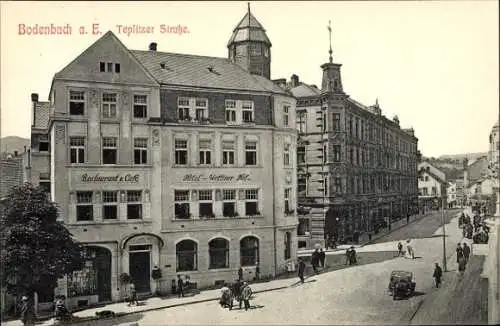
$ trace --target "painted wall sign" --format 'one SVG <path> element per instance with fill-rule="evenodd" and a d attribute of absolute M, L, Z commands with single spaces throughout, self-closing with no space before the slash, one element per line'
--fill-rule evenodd
<path fill-rule="evenodd" d="M 235 176 L 233 176 L 222 174 L 188 174 L 183 177 L 182 181 L 187 182 L 247 182 L 251 180 L 250 175 L 245 173 L 242 173 Z"/>
<path fill-rule="evenodd" d="M 138 174 L 126 174 L 106 175 L 104 176 L 99 174 L 91 175 L 87 174 L 83 174 L 81 178 L 82 183 L 83 182 L 89 183 L 112 182 L 119 182 L 134 183 L 138 183 L 140 180 L 140 175 Z"/>

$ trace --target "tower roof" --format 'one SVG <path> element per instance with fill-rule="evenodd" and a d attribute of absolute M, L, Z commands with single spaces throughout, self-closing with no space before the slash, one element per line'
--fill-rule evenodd
<path fill-rule="evenodd" d="M 227 46 L 229 47 L 231 44 L 235 43 L 253 41 L 262 42 L 267 44 L 271 47 L 271 43 L 268 37 L 267 37 L 265 29 L 263 27 L 252 14 L 250 11 L 250 7 L 248 7 L 248 11 L 235 28 L 231 37 L 228 42 Z"/>

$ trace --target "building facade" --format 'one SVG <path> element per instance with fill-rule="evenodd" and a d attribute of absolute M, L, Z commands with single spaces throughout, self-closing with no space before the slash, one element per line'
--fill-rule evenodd
<path fill-rule="evenodd" d="M 302 234 L 302 243 L 308 238 L 310 244 L 346 241 L 357 233 L 372 232 L 382 220 L 402 218 L 417 209 L 417 162 L 418 158 L 417 141 L 413 129 L 401 129 L 397 116 L 390 120 L 383 116 L 378 102 L 372 106 L 365 106 L 352 99 L 344 92 L 340 70 L 341 64 L 334 63 L 330 55 L 330 60 L 321 66 L 323 75 L 321 87 L 300 82 L 298 75 L 293 75 L 289 83 L 284 79 L 274 80 L 279 85 L 290 90 L 297 99 L 297 128 L 300 135 L 297 150 L 298 172 L 297 183 L 301 213 L 299 223 L 310 226 L 309 236 Z M 310 210 L 302 207 L 315 208 Z"/>
<path fill-rule="evenodd" d="M 497 122 L 492 128 L 489 138 L 489 148 L 488 157 L 489 165 L 493 167 L 496 166 L 498 167 L 500 160 L 500 126 L 498 120 Z"/>
<path fill-rule="evenodd" d="M 422 214 L 432 209 L 440 209 L 443 204 L 443 199 L 448 200 L 447 190 L 448 186 L 446 179 L 446 174 L 428 162 L 424 161 L 418 165 L 419 176 L 418 181 L 419 197 L 419 209 Z"/>
<path fill-rule="evenodd" d="M 447 183 L 447 203 L 449 208 L 455 207 L 459 205 L 458 188 L 457 183 L 453 181 Z"/>
<path fill-rule="evenodd" d="M 157 51 L 157 43 L 151 43 L 146 51 L 130 50 L 109 31 L 54 77 L 49 97 L 51 111 L 49 124 L 51 197 L 61 208 L 60 217 L 75 237 L 86 246 L 86 268 L 60 280 L 56 293 L 68 296 L 70 305 L 119 300 L 125 293 L 119 278 L 124 273 L 130 275 L 139 293 L 167 292 L 178 274 L 202 287 L 234 280 L 241 265 L 245 280 L 280 273 L 296 256 L 296 157 L 295 98 L 267 78 L 268 74 L 255 72 L 256 63 L 270 63 L 270 44 L 263 28 L 249 11 L 235 29 L 228 45 L 229 59 Z M 161 279 L 152 279 L 152 269 L 161 269 Z"/>

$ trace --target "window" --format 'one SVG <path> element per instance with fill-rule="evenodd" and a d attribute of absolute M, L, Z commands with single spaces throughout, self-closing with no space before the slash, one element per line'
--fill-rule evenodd
<path fill-rule="evenodd" d="M 342 193 L 342 179 L 339 177 L 335 177 L 334 182 L 334 192 L 339 194 Z"/>
<path fill-rule="evenodd" d="M 424 175 L 424 181 L 428 181 L 429 179 L 430 178 L 426 175 L 425 177 Z"/>
<path fill-rule="evenodd" d="M 40 135 L 39 142 L 39 152 L 48 152 L 50 147 L 49 144 L 49 140 L 47 135 Z"/>
<path fill-rule="evenodd" d="M 199 121 L 201 121 L 205 119 L 208 119 L 208 100 L 204 99 L 196 99 L 195 102 L 196 107 L 195 110 L 195 119 Z"/>
<path fill-rule="evenodd" d="M 113 72 L 113 63 L 107 63 L 107 72 Z"/>
<path fill-rule="evenodd" d="M 426 187 L 422 188 L 423 192 L 423 195 L 426 196 L 428 195 L 428 189 L 429 188 Z"/>
<path fill-rule="evenodd" d="M 251 216 L 260 215 L 258 204 L 258 189 L 246 189 L 245 192 L 245 215 L 247 216 Z"/>
<path fill-rule="evenodd" d="M 341 146 L 339 145 L 334 145 L 333 148 L 333 161 L 336 162 L 340 162 L 341 160 Z"/>
<path fill-rule="evenodd" d="M 119 63 L 115 63 L 115 73 L 120 73 L 121 69 L 121 67 Z"/>
<path fill-rule="evenodd" d="M 324 185 L 323 192 L 326 197 L 328 194 L 328 187 L 329 187 L 328 183 L 328 179 L 326 176 L 324 179 L 324 183 L 323 181 Z"/>
<path fill-rule="evenodd" d="M 105 62 L 100 62 L 100 72 L 105 72 L 106 65 Z"/>
<path fill-rule="evenodd" d="M 138 191 L 134 190 L 135 191 L 127 191 L 127 219 L 142 219 L 142 191 Z"/>
<path fill-rule="evenodd" d="M 306 132 L 306 114 L 305 112 L 301 112 L 299 113 L 298 114 L 297 125 L 297 129 L 299 133 L 303 133 Z"/>
<path fill-rule="evenodd" d="M 237 216 L 236 207 L 236 190 L 229 190 L 225 189 L 222 191 L 223 199 L 223 216 L 226 217 L 235 217 Z"/>
<path fill-rule="evenodd" d="M 284 164 L 285 166 L 289 166 L 290 164 L 290 146 L 289 144 L 285 144 L 284 147 L 284 155 L 283 153 L 284 160 Z"/>
<path fill-rule="evenodd" d="M 147 118 L 147 95 L 134 95 L 133 113 L 133 117 L 136 118 Z"/>
<path fill-rule="evenodd" d="M 69 110 L 69 114 L 72 115 L 84 115 L 85 113 L 85 93 L 82 91 L 70 91 Z"/>
<path fill-rule="evenodd" d="M 102 163 L 105 164 L 117 164 L 117 138 L 113 137 L 104 137 L 102 140 Z"/>
<path fill-rule="evenodd" d="M 84 192 L 77 192 L 76 195 L 77 204 L 76 205 L 76 217 L 77 221 L 93 221 L 93 193 L 90 191 L 86 191 Z"/>
<path fill-rule="evenodd" d="M 178 100 L 178 116 L 179 120 L 189 120 L 191 119 L 190 115 L 190 111 L 189 98 L 179 97 Z"/>
<path fill-rule="evenodd" d="M 211 141 L 209 140 L 199 140 L 199 164 L 202 165 L 207 165 L 211 164 Z"/>
<path fill-rule="evenodd" d="M 327 161 L 327 146 L 325 145 L 323 146 L 322 155 L 323 163 L 326 163 Z"/>
<path fill-rule="evenodd" d="M 256 265 L 259 261 L 259 241 L 256 237 L 252 236 L 248 236 L 240 240 L 240 266 L 252 266 Z"/>
<path fill-rule="evenodd" d="M 285 232 L 284 235 L 284 259 L 287 260 L 291 258 L 291 232 Z"/>
<path fill-rule="evenodd" d="M 40 174 L 39 186 L 43 191 L 44 192 L 50 196 L 51 190 L 50 174 L 46 173 Z"/>
<path fill-rule="evenodd" d="M 291 188 L 285 188 L 284 191 L 284 205 L 285 215 L 291 214 L 291 197 Z"/>
<path fill-rule="evenodd" d="M 223 165 L 234 165 L 235 163 L 235 142 L 233 141 L 223 141 L 222 144 L 222 155 Z"/>
<path fill-rule="evenodd" d="M 253 117 L 254 111 L 254 106 L 252 101 L 243 101 L 242 104 L 242 118 L 244 123 L 249 123 L 254 122 L 254 115 Z"/>
<path fill-rule="evenodd" d="M 286 105 L 283 108 L 283 124 L 286 128 L 289 124 L 289 112 L 290 106 Z"/>
<path fill-rule="evenodd" d="M 187 140 L 177 139 L 175 141 L 175 164 L 180 165 L 186 165 L 187 163 L 188 157 L 187 144 Z"/>
<path fill-rule="evenodd" d="M 262 48 L 260 43 L 254 43 L 250 44 L 250 55 L 255 56 L 263 55 L 262 54 Z"/>
<path fill-rule="evenodd" d="M 175 218 L 178 219 L 187 219 L 191 218 L 190 210 L 189 195 L 189 191 L 187 190 L 175 190 L 174 192 L 175 214 Z"/>
<path fill-rule="evenodd" d="M 107 118 L 114 118 L 116 117 L 117 109 L 116 111 L 117 105 L 116 107 L 117 99 L 117 94 L 111 93 L 103 93 L 102 98 L 102 117 Z"/>
<path fill-rule="evenodd" d="M 85 161 L 85 138 L 83 137 L 71 137 L 70 140 L 70 162 L 73 164 L 80 163 L 84 163 Z"/>
<path fill-rule="evenodd" d="M 305 146 L 301 146 L 297 147 L 297 163 L 300 164 L 305 163 L 306 161 L 306 157 Z"/>
<path fill-rule="evenodd" d="M 226 122 L 235 122 L 236 120 L 236 101 L 234 100 L 226 100 L 225 102 Z"/>
<path fill-rule="evenodd" d="M 432 195 L 436 195 L 437 193 L 437 188 L 436 187 L 432 187 Z M 477 192 L 477 189 L 476 190 Z"/>
<path fill-rule="evenodd" d="M 183 271 L 193 271 L 197 270 L 197 245 L 195 241 L 189 240 L 183 240 L 176 244 L 176 253 L 177 267 L 176 269 L 178 272 Z"/>
<path fill-rule="evenodd" d="M 134 141 L 134 164 L 147 164 L 148 141 L 148 139 L 146 138 L 135 138 Z"/>
<path fill-rule="evenodd" d="M 221 238 L 217 238 L 209 241 L 209 258 L 210 256 L 209 265 L 209 269 L 216 269 L 229 268 L 229 242 L 225 239 Z"/>
<path fill-rule="evenodd" d="M 297 178 L 297 192 L 300 194 L 306 191 L 307 189 L 307 180 L 306 178 L 302 176 Z"/>
<path fill-rule="evenodd" d="M 324 133 L 327 129 L 327 114 L 325 113 L 323 113 L 322 118 L 322 130 Z"/>
<path fill-rule="evenodd" d="M 103 200 L 103 219 L 117 219 L 118 215 L 118 192 L 116 191 L 104 191 L 102 196 Z"/>
<path fill-rule="evenodd" d="M 257 165 L 257 142 L 253 141 L 246 141 L 245 144 L 245 165 L 248 165 L 253 166 Z"/>
<path fill-rule="evenodd" d="M 340 126 L 340 114 L 338 113 L 333 113 L 332 116 L 332 130 L 339 131 L 341 129 Z"/>
<path fill-rule="evenodd" d="M 199 190 L 198 194 L 199 206 L 199 216 L 203 218 L 213 218 L 215 217 L 213 211 L 213 191 L 211 190 Z"/>
<path fill-rule="evenodd" d="M 358 129 L 359 125 L 359 118 L 356 118 L 355 123 L 355 132 L 354 134 L 356 138 L 359 138 L 359 133 Z"/>

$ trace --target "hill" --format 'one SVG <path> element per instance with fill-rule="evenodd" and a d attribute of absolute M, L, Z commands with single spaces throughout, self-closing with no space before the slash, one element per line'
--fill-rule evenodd
<path fill-rule="evenodd" d="M 30 146 L 30 139 L 28 139 L 16 136 L 9 136 L 1 138 L 0 139 L 0 152 L 14 153 L 12 152 L 17 151 L 20 153 L 24 152 L 24 146 L 26 146 L 28 150 Z"/>
<path fill-rule="evenodd" d="M 443 160 L 449 159 L 452 160 L 458 160 L 462 161 L 464 158 L 468 158 L 470 162 L 482 156 L 487 156 L 488 154 L 488 152 L 478 152 L 476 153 L 470 153 L 458 154 L 454 154 L 442 155 L 438 157 L 438 159 Z"/>

